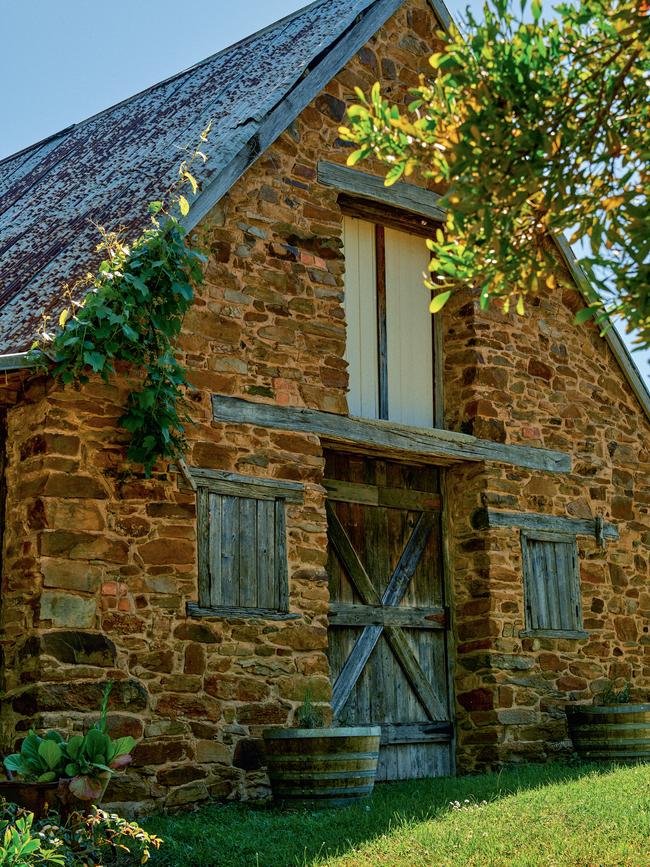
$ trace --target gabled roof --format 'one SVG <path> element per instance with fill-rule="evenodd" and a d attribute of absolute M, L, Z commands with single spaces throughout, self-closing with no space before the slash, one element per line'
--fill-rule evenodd
<path fill-rule="evenodd" d="M 94 264 L 89 254 L 98 240 L 95 224 L 137 232 L 147 226 L 146 205 L 173 181 L 185 148 L 195 146 L 200 132 L 212 120 L 207 163 L 195 172 L 202 188 L 184 223 L 191 230 L 324 87 L 405 1 L 401 0 L 318 0 L 310 5 L 210 57 L 196 65 L 88 119 L 0 161 L 0 370 L 28 366 L 23 352 L 30 347 L 43 314 L 57 315 L 62 305 L 62 287 Z M 605 337 L 646 414 L 650 419 L 650 393 L 627 348 L 612 328 Z M 562 238 L 557 244 L 579 289 L 584 293 L 586 277 Z M 449 28 L 452 18 L 443 0 L 428 0 L 442 27 Z"/>
<path fill-rule="evenodd" d="M 189 224 L 194 226 L 255 159 L 390 16 L 403 0 L 319 0 L 185 71 L 0 162 L 0 354 L 13 353 L 30 348 L 42 314 L 59 312 L 63 285 L 91 266 L 88 254 L 99 240 L 94 224 L 137 230 L 147 225 L 146 205 L 173 181 L 185 147 L 196 145 L 201 130 L 212 120 L 207 164 L 196 171 L 205 193 L 193 202 Z"/>

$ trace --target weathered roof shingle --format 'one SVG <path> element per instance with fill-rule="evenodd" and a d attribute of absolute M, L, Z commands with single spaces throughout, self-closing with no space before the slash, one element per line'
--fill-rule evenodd
<path fill-rule="evenodd" d="M 209 161 L 196 172 L 206 187 L 255 134 L 260 123 L 300 80 L 305 69 L 337 40 L 364 10 L 374 5 L 374 0 L 320 0 L 175 76 L 115 106 L 0 162 L 0 354 L 29 349 L 43 313 L 56 314 L 63 305 L 62 286 L 89 267 L 98 237 L 94 222 L 110 229 L 122 225 L 134 231 L 147 224 L 146 203 L 158 197 L 174 178 L 185 147 L 197 144 L 201 130 L 213 119 L 208 147 Z"/>

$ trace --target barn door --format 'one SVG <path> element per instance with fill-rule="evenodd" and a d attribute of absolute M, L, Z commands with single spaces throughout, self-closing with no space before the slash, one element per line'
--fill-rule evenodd
<path fill-rule="evenodd" d="M 329 545 L 330 607 L 329 651 L 333 685 L 333 717 L 343 725 L 379 724 L 383 728 L 378 779 L 388 780 L 441 775 L 451 772 L 450 745 L 452 729 L 449 716 L 446 649 L 446 617 L 441 565 L 440 503 L 437 468 L 407 466 L 392 462 L 331 452 L 326 457 L 326 478 Z"/>

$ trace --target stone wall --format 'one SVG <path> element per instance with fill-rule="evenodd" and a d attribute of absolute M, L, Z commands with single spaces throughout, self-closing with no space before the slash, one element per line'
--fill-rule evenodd
<path fill-rule="evenodd" d="M 177 474 L 163 470 L 147 481 L 124 461 L 125 436 L 117 427 L 127 390 L 124 380 L 108 386 L 95 381 L 77 392 L 34 379 L 8 416 L 7 523 L 2 591 L 2 643 L 6 656 L 7 693 L 2 710 L 2 745 L 7 745 L 33 725 L 81 731 L 93 717 L 105 679 L 115 679 L 111 723 L 116 731 L 141 738 L 129 776 L 111 785 L 108 796 L 124 808 L 140 810 L 193 804 L 207 797 L 253 797 L 266 790 L 258 737 L 265 724 L 289 724 L 308 687 L 328 712 L 326 532 L 321 444 L 315 436 L 212 423 L 210 394 L 217 393 L 346 413 L 344 345 L 342 224 L 335 191 L 316 184 L 316 164 L 321 157 L 344 163 L 347 155 L 337 133 L 355 84 L 368 91 L 379 74 L 388 93 L 404 104 L 435 47 L 432 13 L 425 0 L 412 0 L 353 59 L 199 225 L 195 239 L 209 254 L 205 283 L 185 321 L 182 350 L 194 386 L 188 464 L 305 483 L 304 505 L 287 508 L 290 609 L 301 616 L 296 620 L 230 619 L 190 620 L 185 615 L 186 602 L 197 599 L 195 498 Z"/>
<path fill-rule="evenodd" d="M 567 701 L 591 701 L 613 680 L 618 687 L 629 681 L 637 698 L 647 699 L 650 692 L 650 594 L 649 573 L 650 535 L 650 425 L 607 345 L 593 326 L 575 326 L 573 316 L 583 303 L 563 268 L 558 265 L 559 290 L 530 303 L 525 319 L 502 315 L 495 306 L 485 314 L 469 296 L 448 311 L 446 339 L 448 421 L 458 429 L 500 441 L 559 449 L 572 455 L 573 467 L 571 474 L 536 473 L 490 464 L 451 488 L 463 494 L 453 505 L 452 555 L 456 589 L 458 754 L 460 770 L 472 770 L 517 760 L 545 760 L 570 749 L 563 708 Z M 593 537 L 578 535 L 583 616 L 588 639 L 578 640 L 519 637 L 524 625 L 520 531 L 515 528 L 473 532 L 469 523 L 472 511 L 483 506 L 510 511 L 527 511 L 582 518 L 602 517 L 615 524 L 621 537 L 602 550 Z"/>
<path fill-rule="evenodd" d="M 209 254 L 205 285 L 186 321 L 182 349 L 194 386 L 188 464 L 305 483 L 305 505 L 288 507 L 290 608 L 298 620 L 187 619 L 185 604 L 197 598 L 195 502 L 180 476 L 164 467 L 148 481 L 124 461 L 124 435 L 117 426 L 126 393 L 124 380 L 109 386 L 94 382 L 75 392 L 32 378 L 18 404 L 8 411 L 7 498 L 2 587 L 2 640 L 7 690 L 1 716 L 3 747 L 34 725 L 80 730 L 92 720 L 106 678 L 117 681 L 110 710 L 113 730 L 141 737 L 133 769 L 110 789 L 111 800 L 136 810 L 190 805 L 208 797 L 254 797 L 266 791 L 258 736 L 265 724 L 290 724 L 307 687 L 328 707 L 326 532 L 321 444 L 315 436 L 212 422 L 211 393 L 343 413 L 347 411 L 341 219 L 335 191 L 316 184 L 317 160 L 346 161 L 337 130 L 355 84 L 367 91 L 378 76 L 395 101 L 404 102 L 435 47 L 426 0 L 411 0 L 326 88 L 201 223 L 195 236 Z M 448 472 L 450 572 L 459 769 L 469 770 L 524 758 L 543 759 L 568 747 L 560 708 L 566 700 L 589 698 L 609 678 L 626 677 L 640 688 L 650 685 L 648 657 L 649 426 L 605 343 L 590 326 L 576 327 L 571 320 L 580 299 L 572 289 L 561 288 L 533 306 L 525 319 L 480 311 L 470 294 L 444 311 L 447 427 L 492 439 L 558 448 L 574 455 L 573 473 L 562 477 L 485 464 L 459 465 Z M 603 553 L 589 537 L 579 537 L 586 642 L 522 639 L 523 601 L 518 530 L 475 531 L 469 522 L 474 509 L 484 506 L 584 517 L 600 514 L 619 525 L 621 538 Z"/>

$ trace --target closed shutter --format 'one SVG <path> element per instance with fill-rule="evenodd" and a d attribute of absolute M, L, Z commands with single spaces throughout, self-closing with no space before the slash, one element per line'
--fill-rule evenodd
<path fill-rule="evenodd" d="M 216 611 L 275 612 L 288 612 L 288 582 L 286 508 L 288 502 L 302 502 L 302 486 L 297 483 L 282 482 L 244 477 L 231 473 L 195 469 L 194 474 L 198 484 L 197 499 L 198 536 L 199 608 Z"/>
<path fill-rule="evenodd" d="M 347 216 L 344 218 L 345 288 L 345 310 L 347 330 L 346 351 L 349 379 L 348 407 L 351 415 L 366 418 L 378 418 L 378 362 L 376 277 L 374 224 Z"/>
<path fill-rule="evenodd" d="M 432 323 L 429 307 L 432 292 L 424 285 L 424 275 L 428 270 L 429 254 L 423 238 L 400 231 L 387 228 L 385 232 L 386 262 L 386 310 L 388 393 L 389 419 L 402 424 L 432 428 L 434 417 Z"/>
<path fill-rule="evenodd" d="M 582 629 L 582 617 L 576 537 L 563 534 L 522 531 L 522 548 L 527 629 L 533 631 L 570 632 Z"/>

